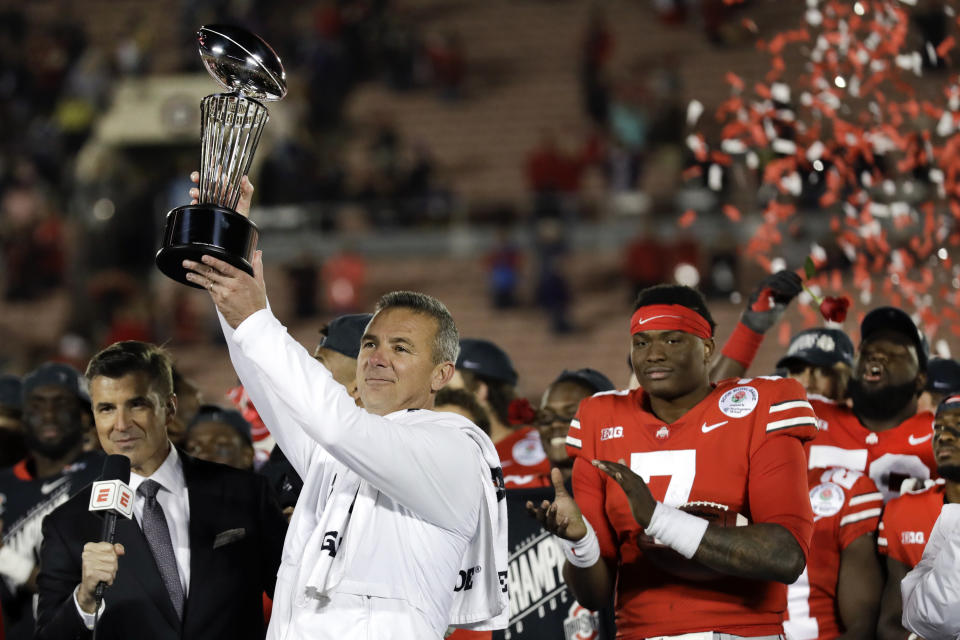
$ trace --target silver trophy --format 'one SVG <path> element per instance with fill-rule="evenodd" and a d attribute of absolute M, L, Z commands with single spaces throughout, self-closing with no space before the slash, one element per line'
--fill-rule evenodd
<path fill-rule="evenodd" d="M 199 53 L 208 73 L 228 92 L 206 96 L 201 103 L 201 130 L 202 142 L 198 204 L 174 208 L 167 215 L 162 246 L 156 256 L 156 264 L 165 275 L 181 283 L 198 287 L 186 279 L 182 263 L 184 259 L 200 261 L 202 255 L 212 255 L 252 274 L 252 258 L 259 239 L 259 229 L 252 221 L 234 210 L 240 198 L 240 181 L 248 171 L 269 114 L 262 101 L 280 100 L 286 93 L 286 79 L 281 60 L 270 46 L 255 34 L 241 28 L 223 25 L 207 25 L 197 31 Z"/>

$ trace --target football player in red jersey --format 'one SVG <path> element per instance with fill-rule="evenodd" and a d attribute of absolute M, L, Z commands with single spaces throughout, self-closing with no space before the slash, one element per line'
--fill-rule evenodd
<path fill-rule="evenodd" d="M 462 388 L 472 392 L 486 412 L 490 426 L 488 435 L 495 445 L 501 461 L 505 483 L 510 483 L 514 478 L 535 477 L 550 473 L 550 465 L 536 429 L 521 419 L 518 423 L 511 415 L 513 405 L 517 404 L 516 388 L 518 376 L 508 355 L 504 350 L 489 340 L 473 338 L 462 338 L 460 342 L 460 352 L 456 362 L 456 373 L 446 388 L 458 389 Z M 533 410 L 525 400 L 520 400 L 532 418 Z"/>
<path fill-rule="evenodd" d="M 581 401 L 597 393 L 613 391 L 616 387 L 604 374 L 593 369 L 585 368 L 574 370 L 564 370 L 548 387 L 544 393 L 534 423 L 551 466 L 560 469 L 565 483 L 572 477 L 573 459 L 569 456 L 566 445 L 566 438 L 571 421 L 575 415 Z M 516 486 L 535 487 L 548 487 L 552 484 L 548 473 L 532 479 L 525 484 Z"/>
<path fill-rule="evenodd" d="M 799 382 L 779 379 L 728 379 L 714 386 L 709 381 L 709 364 L 714 352 L 714 324 L 701 294 L 685 286 L 655 286 L 640 293 L 631 322 L 633 367 L 642 387 L 636 390 L 599 394 L 582 402 L 567 439 L 574 460 L 573 483 L 576 501 L 564 490 L 560 470 L 553 470 L 555 501 L 528 505 L 528 510 L 563 541 L 566 557 L 564 576 L 580 603 L 589 608 L 601 607 L 616 592 L 617 637 L 628 640 L 693 633 L 780 638 L 787 585 L 797 579 L 804 567 L 813 527 L 802 442 L 816 435 L 816 419 Z M 716 572 L 704 581 L 685 578 L 658 565 L 652 552 L 640 547 L 644 533 L 693 561 L 692 566 Z M 748 526 L 722 527 L 676 508 L 692 501 L 714 502 L 749 518 Z"/>
<path fill-rule="evenodd" d="M 922 490 L 907 493 L 890 501 L 885 509 L 878 539 L 878 550 L 886 557 L 887 583 L 884 590 L 878 635 L 884 640 L 902 640 L 911 636 L 901 625 L 902 606 L 900 583 L 904 576 L 919 562 L 934 525 L 945 503 L 960 503 L 960 395 L 953 395 L 944 399 L 938 407 L 933 427 L 932 450 L 942 480 Z"/>
<path fill-rule="evenodd" d="M 811 403 L 820 421 L 820 430 L 815 440 L 808 445 L 809 467 L 843 467 L 867 473 L 883 493 L 885 502 L 899 494 L 903 480 L 914 477 L 922 481 L 933 477 L 936 468 L 930 444 L 933 414 L 929 412 L 917 413 L 917 401 L 926 383 L 927 346 L 915 324 L 905 312 L 892 307 L 881 307 L 867 314 L 861 324 L 861 340 L 853 374 L 847 386 L 851 407 L 813 398 Z"/>
<path fill-rule="evenodd" d="M 828 469 L 816 468 L 808 472 L 811 505 L 815 515 L 813 540 L 806 568 L 797 581 L 788 587 L 788 608 L 784 628 L 791 640 L 809 640 L 838 638 L 874 638 L 883 578 L 876 556 L 875 535 L 884 498 L 872 480 L 860 472 L 839 468 Z M 818 396 L 837 401 L 844 399 L 854 357 L 854 344 L 842 330 L 828 328 L 815 328 L 800 332 L 791 339 L 786 355 L 778 361 L 777 368 L 804 385 L 810 397 Z"/>
<path fill-rule="evenodd" d="M 876 558 L 875 534 L 882 509 L 882 496 L 871 479 L 860 472 L 839 468 L 809 470 L 810 499 L 815 518 L 813 539 L 806 569 L 797 581 L 788 587 L 787 618 L 784 623 L 785 632 L 791 640 L 825 640 L 837 638 L 870 640 L 875 638 L 880 596 L 883 583 L 881 567 Z"/>

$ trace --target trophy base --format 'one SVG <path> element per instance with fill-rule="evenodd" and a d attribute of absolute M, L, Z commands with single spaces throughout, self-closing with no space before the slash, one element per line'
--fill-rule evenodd
<path fill-rule="evenodd" d="M 173 280 L 195 288 L 203 288 L 186 279 L 187 270 L 183 268 L 182 261 L 186 259 L 200 262 L 203 255 L 210 255 L 224 261 L 249 274 L 253 274 L 252 261 L 259 237 L 259 229 L 251 220 L 227 208 L 209 204 L 199 204 L 175 208 L 167 214 L 162 246 L 156 255 L 155 262 L 160 271 Z"/>

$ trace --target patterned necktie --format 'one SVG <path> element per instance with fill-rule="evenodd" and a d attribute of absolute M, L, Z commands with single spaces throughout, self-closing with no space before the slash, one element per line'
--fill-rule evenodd
<path fill-rule="evenodd" d="M 137 493 L 144 498 L 144 506 L 141 526 L 173 605 L 179 618 L 183 615 L 184 596 L 168 526 L 163 510 L 156 497 L 161 485 L 154 480 L 145 480 L 138 488 Z"/>

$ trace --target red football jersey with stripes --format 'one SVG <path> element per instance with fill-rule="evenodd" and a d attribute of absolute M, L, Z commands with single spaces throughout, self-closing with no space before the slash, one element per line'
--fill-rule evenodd
<path fill-rule="evenodd" d="M 511 489 L 518 488 L 530 488 L 550 486 L 550 463 L 542 446 L 539 434 L 536 428 L 528 426 L 518 428 L 508 436 L 494 444 L 501 461 L 501 467 L 503 471 L 505 488 Z"/>
<path fill-rule="evenodd" d="M 627 498 L 618 484 L 590 464 L 593 459 L 617 461 L 623 458 L 633 471 L 645 479 L 655 499 L 676 507 L 695 500 L 721 503 L 752 521 L 782 524 L 796 537 L 806 555 L 814 521 L 808 496 L 802 443 L 816 434 L 816 419 L 802 386 L 794 380 L 759 378 L 721 381 L 708 396 L 676 422 L 668 425 L 648 411 L 643 390 L 601 393 L 583 401 L 568 433 L 568 452 L 574 457 L 573 488 L 578 506 L 597 532 L 603 556 L 618 565 L 616 605 L 617 638 L 634 639 L 710 630 L 748 636 L 779 634 L 786 601 L 786 585 L 729 577 L 701 582 L 686 580 L 661 569 L 644 557 L 636 539 L 643 531 L 632 516 Z"/>
<path fill-rule="evenodd" d="M 814 514 L 814 533 L 806 568 L 797 581 L 788 587 L 787 618 L 784 623 L 785 632 L 793 640 L 825 640 L 838 637 L 843 631 L 837 616 L 837 589 L 842 551 L 861 535 L 873 535 L 877 530 L 883 505 L 883 497 L 872 480 L 861 472 L 840 468 L 826 469 L 809 469 L 810 499 Z"/>
<path fill-rule="evenodd" d="M 811 403 L 820 421 L 818 435 L 808 446 L 809 467 L 843 467 L 867 473 L 884 495 L 885 502 L 900 494 L 900 484 L 907 478 L 929 479 L 936 477 L 936 464 L 933 456 L 932 441 L 934 415 L 930 412 L 919 413 L 892 429 L 878 433 L 864 427 L 850 408 L 824 399 L 811 397 Z"/>
<path fill-rule="evenodd" d="M 940 514 L 945 498 L 945 483 L 940 482 L 921 491 L 912 491 L 890 501 L 884 512 L 878 538 L 878 549 L 880 553 L 898 560 L 911 569 L 918 564 L 936 521 Z"/>

